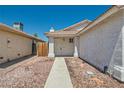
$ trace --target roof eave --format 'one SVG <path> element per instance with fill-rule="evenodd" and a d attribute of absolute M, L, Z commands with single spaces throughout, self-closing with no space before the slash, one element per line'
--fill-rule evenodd
<path fill-rule="evenodd" d="M 83 33 L 96 25 L 101 22 L 105 19 L 112 15 L 113 14 L 119 11 L 121 9 L 119 8 L 124 8 L 124 7 L 120 7 L 113 5 L 115 6 L 113 6 L 104 13 L 105 14 L 103 14 L 98 17 L 92 22 L 84 28 L 77 33 L 77 35 L 81 35 Z M 116 8 L 112 10 L 110 14 L 108 13 L 108 16 L 106 13 L 109 12 L 107 11 L 111 11 L 109 10 L 113 8 Z M 104 15 L 106 14 L 106 16 Z M 103 19 L 100 19 L 101 18 Z"/>
<path fill-rule="evenodd" d="M 89 23 L 93 21 L 86 19 L 82 21 L 72 25 L 63 29 L 65 31 L 68 29 L 72 28 L 82 23 L 84 23 L 89 22 Z"/>
<path fill-rule="evenodd" d="M 4 24 L 0 23 L 1 28 L 0 29 L 6 31 L 10 33 L 12 33 L 26 37 L 32 39 L 34 39 L 40 42 L 46 42 L 38 38 L 27 34 L 23 32 L 21 32 L 15 29 Z"/>
<path fill-rule="evenodd" d="M 77 35 L 75 34 L 46 34 L 47 37 L 75 37 Z"/>

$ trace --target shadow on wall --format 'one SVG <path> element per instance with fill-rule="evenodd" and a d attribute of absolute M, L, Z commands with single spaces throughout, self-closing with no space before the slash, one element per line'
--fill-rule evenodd
<path fill-rule="evenodd" d="M 20 58 L 7 62 L 0 64 L 0 68 L 4 68 L 3 69 L 15 64 L 19 63 L 34 56 L 36 55 L 27 55 L 29 56 L 25 56 L 21 58 Z"/>

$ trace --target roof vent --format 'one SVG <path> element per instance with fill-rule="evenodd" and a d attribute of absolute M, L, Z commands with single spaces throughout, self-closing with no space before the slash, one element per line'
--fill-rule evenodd
<path fill-rule="evenodd" d="M 17 30 L 23 31 L 23 24 L 20 22 L 15 22 L 13 25 L 13 27 Z"/>
<path fill-rule="evenodd" d="M 53 27 L 51 27 L 50 32 L 54 32 L 55 31 Z"/>

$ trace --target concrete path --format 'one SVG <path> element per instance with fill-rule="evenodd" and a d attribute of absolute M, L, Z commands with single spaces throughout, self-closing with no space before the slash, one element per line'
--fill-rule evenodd
<path fill-rule="evenodd" d="M 73 87 L 70 77 L 68 70 L 66 65 L 65 60 L 63 57 L 57 57 L 56 56 L 55 61 L 53 65 L 50 73 L 46 82 L 45 87 L 46 88 L 72 88 Z"/>

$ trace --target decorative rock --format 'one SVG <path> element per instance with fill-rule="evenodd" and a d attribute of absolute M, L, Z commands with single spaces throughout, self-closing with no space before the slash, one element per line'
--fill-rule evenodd
<path fill-rule="evenodd" d="M 89 75 L 94 75 L 94 73 L 90 71 L 85 72 Z"/>
<path fill-rule="evenodd" d="M 89 79 L 90 78 L 92 77 L 96 74 L 91 71 L 86 71 L 86 75 Z"/>

